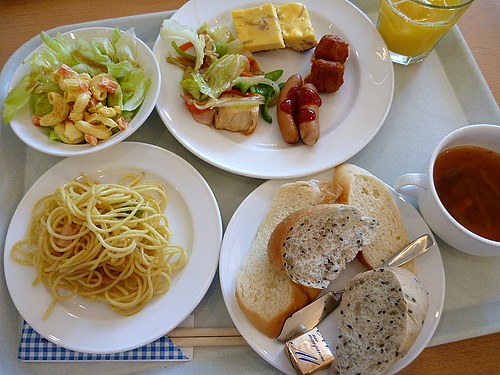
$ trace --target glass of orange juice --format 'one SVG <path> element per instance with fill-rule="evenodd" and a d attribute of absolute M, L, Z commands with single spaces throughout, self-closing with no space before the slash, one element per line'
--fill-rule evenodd
<path fill-rule="evenodd" d="M 380 0 L 380 10 L 377 28 L 386 43 L 391 55 L 391 60 L 396 63 L 406 65 L 424 60 L 444 34 L 451 29 L 474 0 Z"/>

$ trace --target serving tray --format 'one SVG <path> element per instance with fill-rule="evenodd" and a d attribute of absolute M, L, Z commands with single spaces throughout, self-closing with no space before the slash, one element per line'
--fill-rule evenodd
<path fill-rule="evenodd" d="M 392 106 L 388 116 L 380 131 L 366 147 L 349 161 L 370 171 L 391 186 L 400 174 L 424 171 L 429 157 L 440 139 L 453 130 L 466 125 L 479 123 L 500 124 L 500 112 L 458 28 L 454 27 L 440 42 L 436 49 L 423 63 L 405 67 L 395 65 L 395 92 Z M 438 239 L 446 275 L 446 298 L 440 323 L 430 343 L 434 345 L 500 331 L 500 258 L 483 258 L 470 256 L 452 248 Z M 27 190 L 44 172 L 61 159 L 27 148 L 0 119 L 0 248 L 4 248 L 4 239 L 8 225 L 16 207 Z M 175 152 L 196 168 L 209 183 L 219 203 L 224 225 L 228 223 L 235 210 L 248 194 L 264 181 L 236 175 L 211 166 L 199 159 L 186 149 L 169 133 L 156 112 L 153 112 L 147 121 L 129 140 L 154 144 Z M 113 374 L 144 372 L 150 374 L 162 374 L 166 367 L 174 374 L 206 373 L 212 374 L 275 374 L 279 372 L 258 356 L 249 346 L 218 348 L 197 348 L 194 360 L 182 364 L 149 362 L 131 363 L 112 362 L 105 365 L 106 373 Z M 3 276 L 0 280 L 2 323 L 0 330 L 0 343 L 3 349 L 0 354 L 0 372 L 14 374 L 32 373 L 49 374 L 85 374 L 105 371 L 100 363 L 88 363 L 83 366 L 55 363 L 38 364 L 19 362 L 17 357 L 23 322 L 10 299 Z M 133 26 L 138 36 L 152 48 L 163 19 L 172 16 L 172 12 L 156 13 L 67 26 L 56 29 L 62 32 L 78 27 L 95 26 L 119 27 L 125 29 Z M 223 301 L 218 280 L 214 281 L 207 294 L 193 313 L 200 327 L 228 327 L 233 325 Z M 0 102 L 4 101 L 8 84 L 13 73 L 25 56 L 41 43 L 37 36 L 26 43 L 8 60 L 0 75 Z M 375 21 L 378 4 L 367 0 L 356 0 L 352 2 Z"/>

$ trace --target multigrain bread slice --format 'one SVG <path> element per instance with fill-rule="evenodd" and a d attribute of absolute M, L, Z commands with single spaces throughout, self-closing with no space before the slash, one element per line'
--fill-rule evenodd
<path fill-rule="evenodd" d="M 375 218 L 380 224 L 377 237 L 362 249 L 358 254 L 358 259 L 369 268 L 377 268 L 392 256 L 409 244 L 409 238 L 398 208 L 387 186 L 380 180 L 367 171 L 355 165 L 344 163 L 335 168 L 335 172 L 333 182 L 342 186 L 342 192 L 335 203 L 351 205 L 357 207 L 367 216 Z M 416 273 L 414 261 L 408 263 L 405 267 Z"/>
<path fill-rule="evenodd" d="M 352 206 L 333 204 L 324 204 L 310 207 L 297 211 L 289 215 L 277 225 L 270 238 L 268 245 L 268 254 L 270 262 L 274 269 L 290 278 L 294 282 L 307 287 L 323 289 L 329 287 L 330 281 L 337 278 L 341 271 L 345 269 L 346 264 L 353 260 L 361 249 L 374 238 L 379 224 L 375 219 L 364 216 L 360 210 Z"/>
<path fill-rule="evenodd" d="M 400 268 L 382 268 L 361 273 L 350 280 L 347 285 L 340 304 L 340 316 L 338 321 L 340 333 L 337 339 L 335 358 L 330 368 L 332 374 L 343 374 L 347 375 L 366 374 L 374 375 L 381 374 L 397 361 L 406 355 L 416 340 L 423 326 L 428 309 L 429 300 L 426 288 L 410 271 Z"/>
<path fill-rule="evenodd" d="M 320 290 L 304 287 L 292 282 L 289 278 L 273 269 L 269 261 L 267 250 L 268 241 L 277 224 L 292 212 L 314 205 L 332 202 L 340 195 L 340 188 L 329 181 L 322 181 L 312 180 L 285 184 L 280 187 L 274 197 L 272 205 L 260 227 L 252 246 L 243 263 L 242 267 L 237 274 L 235 295 L 241 310 L 252 324 L 261 332 L 267 336 L 273 338 L 277 337 L 281 331 L 285 320 L 294 312 L 312 301 L 319 294 Z"/>

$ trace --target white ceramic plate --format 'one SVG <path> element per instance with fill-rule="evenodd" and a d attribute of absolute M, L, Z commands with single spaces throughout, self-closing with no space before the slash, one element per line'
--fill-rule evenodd
<path fill-rule="evenodd" d="M 279 187 L 288 180 L 272 180 L 263 184 L 253 191 L 242 203 L 233 216 L 227 228 L 222 242 L 219 266 L 221 288 L 226 305 L 236 327 L 252 348 L 269 363 L 278 369 L 288 374 L 297 374 L 284 352 L 284 344 L 269 338 L 258 331 L 247 319 L 241 311 L 235 298 L 236 274 L 241 267 L 261 224 L 271 205 L 274 196 Z M 428 314 L 420 335 L 408 354 L 391 367 L 385 374 L 395 374 L 416 358 L 425 347 L 431 338 L 436 328 L 440 318 L 444 301 L 445 288 L 443 264 L 437 244 L 416 260 L 416 264 L 418 275 L 429 291 L 430 303 Z M 409 235 L 412 240 L 426 233 L 432 234 L 429 228 L 414 207 L 391 189 L 394 198 L 399 208 Z M 336 338 L 339 332 L 337 325 L 339 311 L 335 310 L 317 326 L 332 350 L 336 347 Z M 356 259 L 342 273 L 338 279 L 331 283 L 329 290 L 339 290 L 343 288 L 346 282 L 356 274 L 367 269 Z M 325 171 L 321 176 L 331 179 L 333 175 L 333 171 Z M 320 374 L 329 374 L 329 370 L 323 370 Z"/>
<path fill-rule="evenodd" d="M 324 104 L 320 107 L 321 136 L 318 143 L 311 147 L 299 142 L 291 146 L 283 140 L 277 124 L 276 107 L 269 109 L 274 121 L 271 125 L 260 119 L 255 132 L 249 136 L 215 129 L 195 122 L 179 96 L 182 92 L 179 82 L 182 78 L 182 70 L 166 62 L 168 43 L 159 37 L 152 50 L 159 62 L 162 75 L 161 89 L 157 104 L 157 111 L 171 133 L 188 149 L 202 159 L 224 170 L 243 175 L 261 178 L 284 178 L 301 176 L 324 170 L 343 162 L 357 153 L 375 136 L 386 118 L 392 101 L 394 86 L 393 67 L 385 44 L 377 31 L 365 15 L 347 1 L 341 0 L 320 1 L 304 0 L 306 5 L 318 40 L 325 34 L 337 35 L 349 44 L 350 56 L 346 64 L 344 84 L 336 94 L 320 94 Z M 191 0 L 178 10 L 172 18 L 197 30 L 207 20 L 210 25 L 229 26 L 236 37 L 230 11 L 258 6 L 263 2 L 249 0 L 221 1 Z M 302 52 L 287 49 L 276 51 L 260 52 L 253 55 L 265 72 L 283 68 L 284 73 L 280 83 L 293 74 L 298 73 L 304 77 L 310 73 L 310 60 L 313 50 Z M 284 0 L 276 0 L 276 4 L 288 3 Z"/>
<path fill-rule="evenodd" d="M 4 268 L 7 285 L 13 301 L 22 316 L 36 331 L 49 340 L 68 349 L 91 353 L 109 353 L 129 350 L 151 342 L 173 329 L 193 311 L 205 294 L 211 283 L 217 269 L 222 232 L 222 225 L 218 205 L 210 188 L 201 175 L 188 163 L 176 155 L 159 147 L 139 143 L 125 142 L 108 149 L 91 155 L 66 158 L 47 171 L 29 190 L 18 206 L 8 229 L 4 253 Z M 57 187 L 79 176 L 81 171 L 94 180 L 117 183 L 124 174 L 146 172 L 145 181 L 159 182 L 167 189 L 168 199 L 166 213 L 172 233 L 171 242 L 182 245 L 188 254 L 188 261 L 185 267 L 173 275 L 171 289 L 164 295 L 154 297 L 140 313 L 127 317 L 111 311 L 104 302 L 89 302 L 77 297 L 57 303 L 47 320 L 42 319 L 52 299 L 49 289 L 43 285 L 31 286 L 37 273 L 34 267 L 19 264 L 11 258 L 11 249 L 14 243 L 26 237 L 32 209 L 37 200 L 54 192 Z"/>
<path fill-rule="evenodd" d="M 11 127 L 18 137 L 29 146 L 43 153 L 65 157 L 70 156 L 86 154 L 98 151 L 123 141 L 135 132 L 144 122 L 148 118 L 155 106 L 160 89 L 160 70 L 157 62 L 150 48 L 136 37 L 137 59 L 140 66 L 145 72 L 147 78 L 151 78 L 151 84 L 145 99 L 135 117 L 131 120 L 130 125 L 125 131 L 121 131 L 109 138 L 99 142 L 96 147 L 89 144 L 73 145 L 50 141 L 47 130 L 33 125 L 31 119 L 33 112 L 29 104 L 22 108 L 10 122 Z M 111 39 L 115 28 L 91 27 L 76 30 L 62 34 L 69 43 L 76 45 L 78 39 L 90 41 L 95 37 L 104 37 Z M 22 64 L 15 72 L 8 86 L 8 91 L 15 87 L 25 74 L 30 73 L 30 64 Z M 30 54 L 24 61 L 28 60 L 33 54 L 42 52 L 45 46 L 41 45 Z"/>

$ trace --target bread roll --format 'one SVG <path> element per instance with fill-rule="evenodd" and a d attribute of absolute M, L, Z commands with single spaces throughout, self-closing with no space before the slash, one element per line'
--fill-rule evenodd
<path fill-rule="evenodd" d="M 261 332 L 267 336 L 273 338 L 277 337 L 281 331 L 285 320 L 294 312 L 312 301 L 319 294 L 320 290 L 304 287 L 292 282 L 289 278 L 273 269 L 269 261 L 267 250 L 268 242 L 272 232 L 280 221 L 293 212 L 312 205 L 326 203 L 333 201 L 337 198 L 340 192 L 340 188 L 329 181 L 320 181 L 312 180 L 285 184 L 278 189 L 268 213 L 262 224 L 237 276 L 235 295 L 241 310 L 252 324 Z"/>
<path fill-rule="evenodd" d="M 342 192 L 335 203 L 351 205 L 360 209 L 364 215 L 375 218 L 380 224 L 377 237 L 362 249 L 357 258 L 369 268 L 377 268 L 396 253 L 408 245 L 410 241 L 398 208 L 388 187 L 380 180 L 367 171 L 355 165 L 345 163 L 336 167 L 333 182 L 342 186 Z M 414 262 L 412 260 L 406 267 L 415 272 Z"/>
<path fill-rule="evenodd" d="M 270 262 L 274 269 L 290 278 L 294 282 L 307 287 L 324 289 L 328 287 L 331 280 L 336 279 L 341 271 L 345 269 L 346 264 L 355 258 L 359 250 L 373 238 L 379 225 L 375 219 L 363 216 L 360 210 L 351 206 L 335 204 L 324 204 L 306 208 L 295 212 L 288 216 L 277 225 L 270 238 L 268 245 L 268 254 Z"/>
<path fill-rule="evenodd" d="M 331 366 L 331 373 L 348 375 L 365 374 L 376 375 L 382 373 L 402 357 L 406 355 L 417 338 L 425 321 L 429 303 L 428 293 L 425 287 L 410 271 L 400 268 L 387 268 L 367 271 L 359 274 L 349 281 L 339 307 L 340 311 L 339 323 L 340 333 L 338 337 L 334 361 Z"/>

